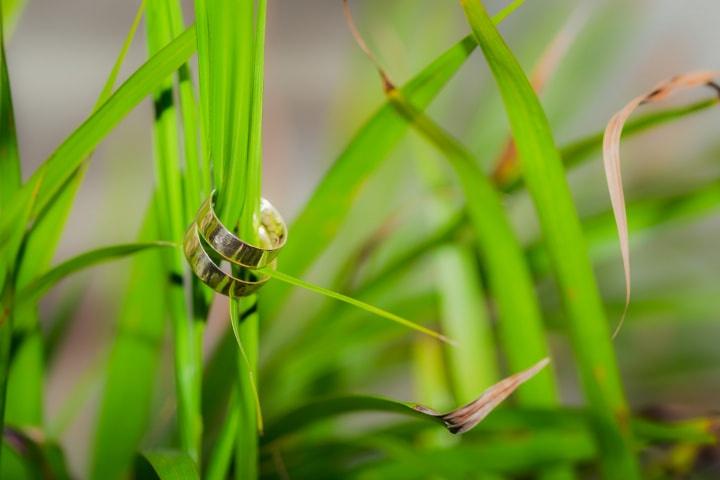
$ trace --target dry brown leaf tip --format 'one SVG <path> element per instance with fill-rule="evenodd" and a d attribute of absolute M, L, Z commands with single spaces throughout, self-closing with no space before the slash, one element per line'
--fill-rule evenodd
<path fill-rule="evenodd" d="M 526 370 L 525 370 L 508 377 L 495 384 L 486 390 L 475 400 L 461 407 L 447 413 L 442 414 L 418 404 L 413 407 L 416 411 L 441 419 L 450 433 L 461 434 L 470 430 L 488 416 L 492 411 L 521 385 L 533 377 L 549 364 L 550 358 L 545 358 Z"/>
<path fill-rule="evenodd" d="M 629 305 L 631 292 L 631 274 L 628 229 L 620 160 L 620 144 L 623 128 L 627 120 L 639 106 L 663 100 L 678 90 L 703 86 L 709 86 L 720 94 L 720 87 L 713 79 L 720 77 L 720 71 L 698 71 L 676 76 L 659 83 L 654 89 L 634 98 L 629 102 L 610 119 L 605 130 L 603 141 L 603 161 L 610 198 L 618 232 L 625 280 L 626 294 L 624 311 L 613 334 L 613 338 L 617 335 L 623 323 Z"/>

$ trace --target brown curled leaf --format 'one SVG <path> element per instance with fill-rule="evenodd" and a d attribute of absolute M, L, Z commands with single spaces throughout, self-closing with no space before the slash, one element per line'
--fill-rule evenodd
<path fill-rule="evenodd" d="M 633 99 L 612 117 L 607 125 L 604 135 L 603 144 L 603 160 L 610 198 L 618 232 L 625 279 L 626 294 L 624 311 L 613 334 L 613 338 L 617 335 L 624 321 L 630 300 L 631 290 L 631 275 L 629 245 L 629 237 L 620 162 L 620 141 L 624 125 L 633 112 L 642 105 L 663 100 L 677 90 L 705 86 L 710 86 L 718 91 L 718 87 L 712 80 L 720 75 L 718 71 L 699 71 L 676 76 L 662 82 L 648 92 Z"/>
<path fill-rule="evenodd" d="M 479 423 L 520 386 L 535 375 L 550 363 L 550 358 L 545 358 L 530 368 L 503 379 L 486 390 L 475 400 L 459 408 L 444 414 L 438 413 L 426 407 L 418 405 L 412 407 L 417 411 L 441 419 L 450 433 L 461 434 L 473 428 Z"/>

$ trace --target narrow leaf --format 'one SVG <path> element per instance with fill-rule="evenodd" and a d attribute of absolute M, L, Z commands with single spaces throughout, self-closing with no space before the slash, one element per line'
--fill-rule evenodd
<path fill-rule="evenodd" d="M 400 91 L 394 90 L 388 93 L 392 103 L 408 122 L 443 154 L 455 172 L 467 201 L 469 217 L 474 230 L 478 248 L 487 269 L 491 293 L 498 307 L 503 345 L 512 368 L 519 369 L 538 358 L 547 357 L 547 346 L 539 306 L 532 282 L 532 278 L 523 257 L 521 246 L 511 226 L 500 197 L 470 152 L 460 142 L 445 131 L 429 117 L 409 103 Z M 523 401 L 548 404 L 557 402 L 557 392 L 549 371 L 521 393 Z"/>
<path fill-rule="evenodd" d="M 136 458 L 135 471 L 134 480 L 200 480 L 200 475 L 196 463 L 185 453 L 167 450 L 159 450 L 146 452 Z"/>
<path fill-rule="evenodd" d="M 411 321 L 377 307 L 334 291 L 310 283 L 279 271 L 270 269 L 262 269 L 263 273 L 269 275 L 273 278 L 288 284 L 349 304 L 373 314 L 390 320 L 411 329 L 450 344 L 454 344 L 455 342 L 441 334 Z"/>
<path fill-rule="evenodd" d="M 319 420 L 339 414 L 357 411 L 379 411 L 402 414 L 443 424 L 451 433 L 460 434 L 472 429 L 524 382 L 530 379 L 549 363 L 547 357 L 525 371 L 515 374 L 502 380 L 484 391 L 476 400 L 464 406 L 443 414 L 421 405 L 378 397 L 362 396 L 351 396 L 315 402 L 297 408 L 283 416 L 269 427 L 264 440 L 270 442 Z"/>
<path fill-rule="evenodd" d="M 632 449 L 632 434 L 623 420 L 628 414 L 628 407 L 614 354 L 604 310 L 577 212 L 547 117 L 521 66 L 490 19 L 481 0 L 460 0 L 465 14 L 494 77 L 502 98 L 517 148 L 524 179 L 535 207 L 550 256 L 568 318 L 569 327 L 586 397 L 597 418 L 599 444 L 603 452 L 602 461 L 606 478 L 639 478 L 639 466 Z"/>
<path fill-rule="evenodd" d="M 711 86 L 720 94 L 720 86 L 714 83 L 713 79 L 720 76 L 720 72 L 703 71 L 689 73 L 673 77 L 660 83 L 650 91 L 634 98 L 612 117 L 606 128 L 603 141 L 603 161 L 609 193 L 617 227 L 625 279 L 625 308 L 613 335 L 617 335 L 624 321 L 630 301 L 631 291 L 631 270 L 627 218 L 622 180 L 620 160 L 620 142 L 624 125 L 635 110 L 641 105 L 656 102 L 666 98 L 679 89 L 691 88 L 701 86 Z"/>
<path fill-rule="evenodd" d="M 195 51 L 195 30 L 191 27 L 171 42 L 143 65 L 91 116 L 62 143 L 12 198 L 9 211 L 0 220 L 0 250 L 5 260 L 14 257 L 18 247 L 13 243 L 6 240 L 11 238 L 12 232 L 24 231 L 27 224 L 22 212 L 30 208 L 30 219 L 35 218 L 47 207 L 58 192 L 87 156 L 110 131 L 144 98 L 161 85 L 165 78 L 179 68 Z"/>
<path fill-rule="evenodd" d="M 122 307 L 115 323 L 116 331 L 106 367 L 103 390 L 101 395 L 92 440 L 87 479 L 102 480 L 119 478 L 130 470 L 134 456 L 151 420 L 152 397 L 157 387 L 157 374 L 160 364 L 167 312 L 167 290 L 170 280 L 163 267 L 161 255 L 156 250 L 148 249 L 133 258 L 129 279 L 125 292 L 121 294 Z M 147 242 L 158 238 L 155 206 L 152 202 L 145 219 L 139 237 L 140 241 Z M 122 428 L 118 428 L 118 418 L 122 418 Z"/>
<path fill-rule="evenodd" d="M 36 299 L 41 296 L 60 281 L 72 274 L 84 269 L 106 262 L 126 257 L 130 255 L 150 249 L 163 248 L 174 248 L 178 246 L 172 242 L 158 241 L 150 242 L 123 244 L 100 248 L 80 254 L 67 260 L 41 275 L 27 285 L 16 294 L 16 305 Z"/>
<path fill-rule="evenodd" d="M 522 384 L 534 376 L 550 362 L 549 358 L 545 358 L 528 369 L 506 378 L 489 388 L 477 399 L 460 408 L 444 414 L 439 414 L 420 406 L 414 407 L 419 411 L 441 418 L 448 429 L 451 433 L 460 434 L 470 430 L 481 421 Z"/>
<path fill-rule="evenodd" d="M 285 272 L 297 276 L 302 274 L 324 251 L 342 225 L 363 185 L 385 160 L 410 127 L 390 103 L 386 101 L 362 127 L 329 169 L 291 226 L 289 236 L 292 240 L 285 248 L 283 254 L 283 268 Z M 472 37 L 467 36 L 435 59 L 401 88 L 405 97 L 419 110 L 424 110 L 454 76 L 477 46 Z M 268 317 L 281 305 L 284 296 L 289 292 L 288 288 L 282 285 L 274 284 L 265 288 L 261 295 L 268 299 L 260 304 Z M 494 21 L 498 24 L 522 4 L 524 0 L 516 0 L 495 16 Z"/>
<path fill-rule="evenodd" d="M 20 187 L 21 179 L 21 168 L 17 142 L 9 75 L 6 58 L 3 26 L 4 18 L 2 10 L 0 7 L 0 212 L 4 211 L 12 194 Z"/>

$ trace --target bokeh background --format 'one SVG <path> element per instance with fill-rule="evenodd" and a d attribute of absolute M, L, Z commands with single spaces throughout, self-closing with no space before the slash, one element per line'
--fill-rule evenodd
<path fill-rule="evenodd" d="M 382 102 L 382 92 L 372 65 L 360 53 L 346 28 L 340 0 L 273 0 L 269 1 L 265 96 L 264 193 L 291 220 L 324 172 L 369 114 Z M 628 324 L 615 343 L 631 400 L 638 408 L 658 403 L 683 405 L 689 411 L 707 411 L 720 401 L 720 275 L 720 222 L 716 213 L 697 220 L 655 229 L 633 240 L 634 297 L 638 305 L 656 306 L 630 309 Z M 630 99 L 668 76 L 691 70 L 720 68 L 719 3 L 715 0 L 587 0 L 588 17 L 550 81 L 542 97 L 560 145 L 602 129 L 610 116 Z M 29 0 L 8 44 L 8 57 L 25 178 L 88 116 L 138 7 L 136 0 Z M 106 139 L 94 155 L 87 179 L 81 188 L 59 250 L 57 261 L 97 246 L 134 240 L 153 184 L 150 102 L 144 102 Z M 119 300 L 117 291 L 126 279 L 128 262 L 119 262 L 85 272 L 64 283 L 42 302 L 43 318 L 48 321 L 64 311 L 73 317 L 69 338 L 48 376 L 47 413 L 52 418 L 80 382 L 86 383 L 92 397 L 62 439 L 76 472 L 82 470 L 98 388 L 88 375 L 88 366 L 104 360 Z M 662 127 L 623 144 L 625 184 L 630 199 L 665 195 L 720 178 L 719 113 L 711 110 Z M 358 0 L 354 2 L 357 23 L 392 78 L 401 83 L 469 31 L 457 3 L 443 0 Z M 507 129 L 502 107 L 481 56 L 477 52 L 428 111 L 467 144 L 489 165 L 501 150 Z M 402 181 L 386 185 L 382 170 L 365 190 L 348 225 L 309 276 L 319 282 L 330 277 L 340 258 L 386 218 L 388 209 L 411 210 L 422 207 L 420 180 L 414 158 L 422 142 L 411 135 L 383 169 Z M 528 72 L 545 48 L 582 2 L 567 0 L 530 0 L 500 28 Z M 569 175 L 583 216 L 606 211 L 610 206 L 598 156 Z M 611 243 L 595 265 L 612 318 L 618 318 L 624 289 L 616 243 Z M 521 237 L 530 242 L 537 232 L 531 206 L 523 194 L 506 199 Z M 412 386 L 388 376 L 358 389 L 412 399 Z M 144 34 L 139 33 L 123 70 L 127 76 L 146 59 Z M 572 367 L 560 364 L 567 400 L 578 401 Z M 662 105 L 685 104 L 708 93 L 683 93 Z M 300 293 L 295 303 L 310 311 L 317 300 Z M 569 353 L 560 335 L 553 345 L 560 360 Z M 193 2 L 185 1 L 190 22 Z M 552 294 L 547 295 L 548 310 L 553 311 Z M 492 1 L 489 6 L 495 10 L 504 2 Z"/>

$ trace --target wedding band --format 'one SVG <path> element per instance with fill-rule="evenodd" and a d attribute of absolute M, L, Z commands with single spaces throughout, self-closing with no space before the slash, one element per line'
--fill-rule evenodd
<path fill-rule="evenodd" d="M 258 235 L 262 246 L 253 245 L 240 239 L 222 224 L 215 211 L 214 206 L 217 191 L 213 190 L 198 212 L 196 220 L 200 233 L 215 252 L 232 263 L 252 269 L 262 268 L 268 265 L 275 259 L 286 242 L 287 236 L 287 227 L 280 214 L 270 202 L 262 197 L 260 208 L 260 225 L 258 229 Z"/>
<path fill-rule="evenodd" d="M 199 229 L 197 223 L 193 222 L 185 234 L 184 245 L 185 256 L 195 274 L 201 281 L 220 294 L 233 298 L 246 296 L 250 295 L 260 288 L 270 277 L 266 276 L 261 276 L 251 270 L 246 270 L 252 278 L 247 280 L 237 278 L 224 272 L 210 256 L 205 249 L 201 241 Z"/>

